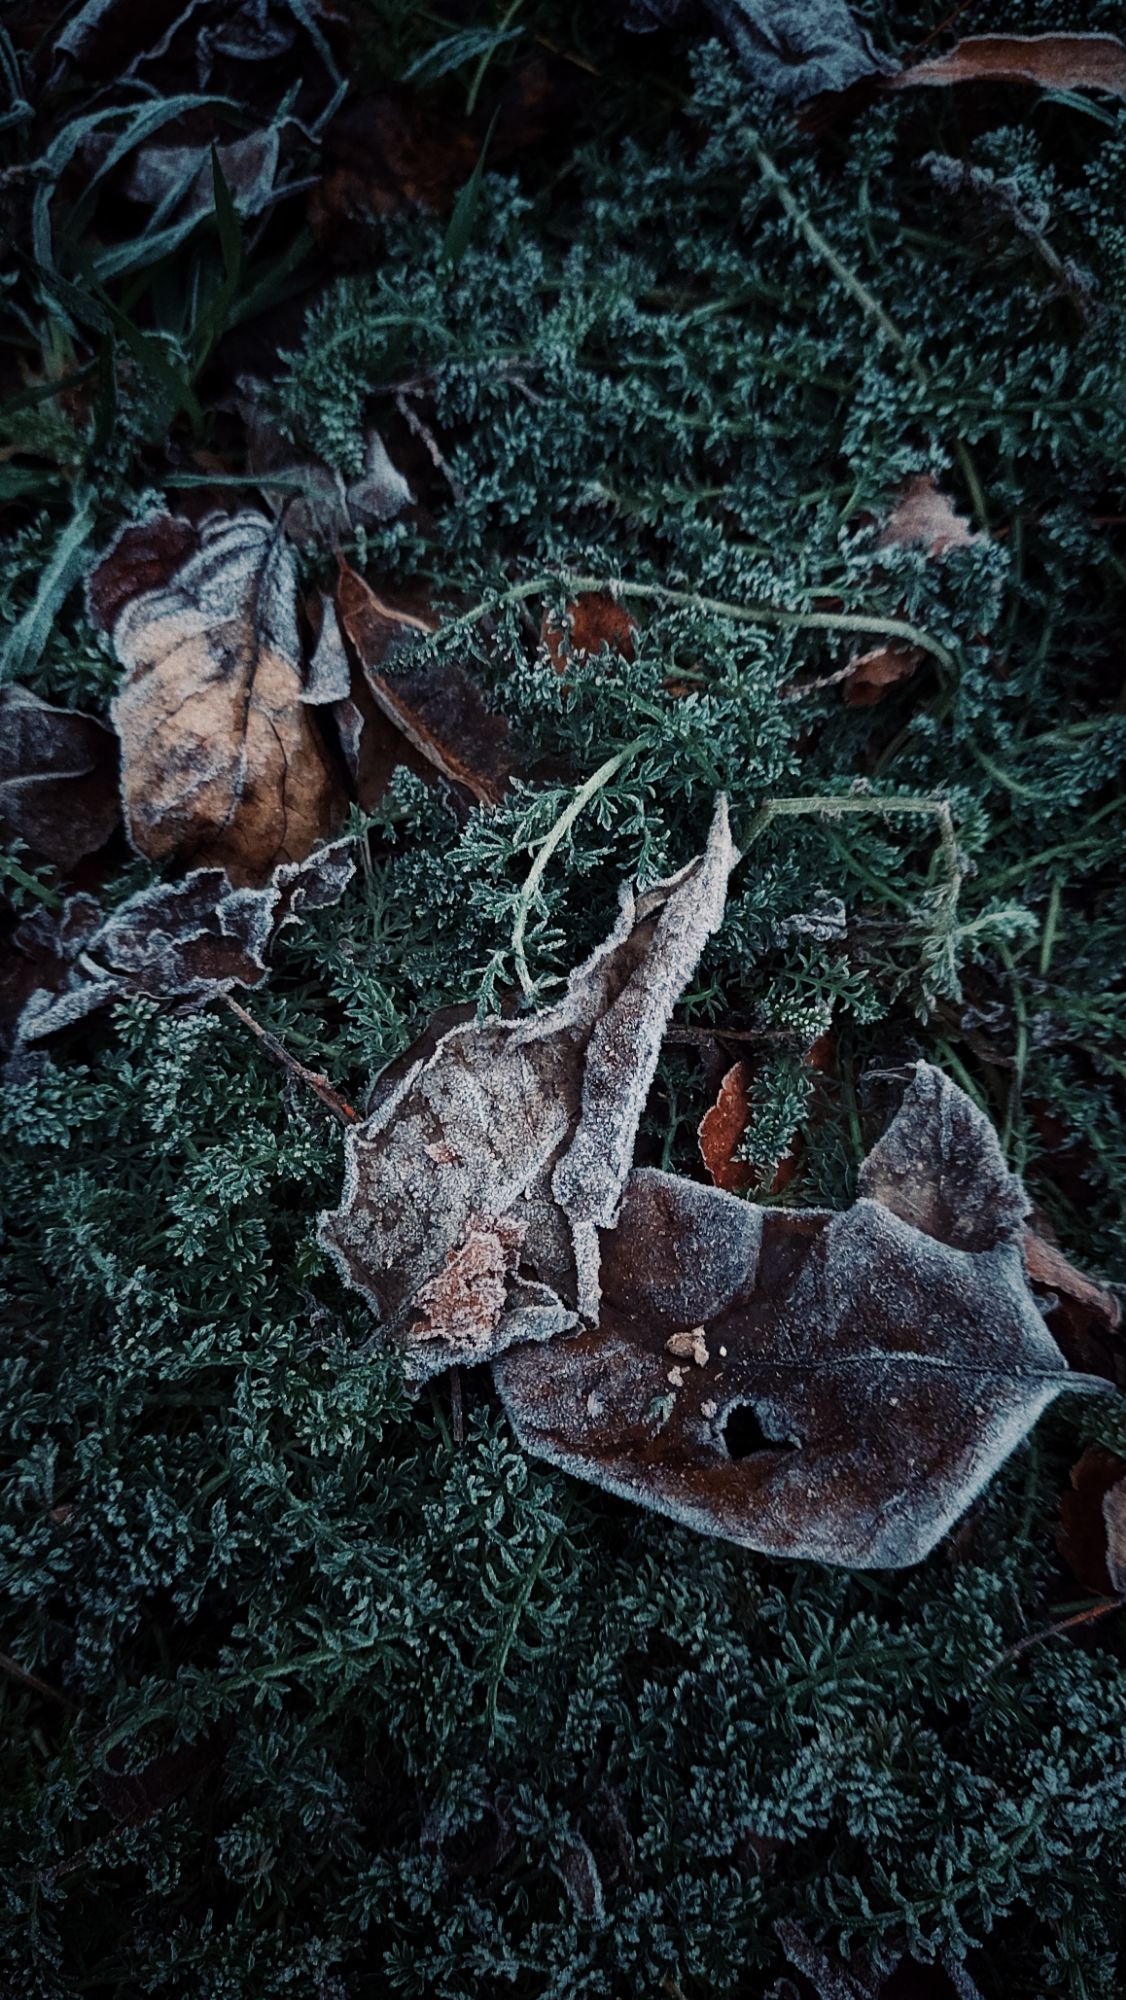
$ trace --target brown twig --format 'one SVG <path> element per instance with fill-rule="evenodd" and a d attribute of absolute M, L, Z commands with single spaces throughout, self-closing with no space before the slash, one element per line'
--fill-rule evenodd
<path fill-rule="evenodd" d="M 307 1068 L 273 1035 L 263 1028 L 245 1008 L 228 993 L 222 996 L 225 1004 L 264 1047 L 270 1056 L 313 1091 L 341 1125 L 348 1126 L 359 1122 L 359 1113 L 333 1089 L 326 1077 Z"/>
<path fill-rule="evenodd" d="M 1055 1624 L 1031 1633 L 996 1657 L 988 1671 L 992 1673 L 1038 1643 L 1074 1628 L 1094 1622 L 1113 1610 L 1126 1608 L 1126 1598 L 1120 1595 L 1099 1601 Z"/>
<path fill-rule="evenodd" d="M 56 1704 L 75 1714 L 80 1713 L 78 1705 L 30 1671 L 23 1668 L 6 1654 L 0 1653 L 0 1671 L 31 1689 L 43 1698 Z"/>

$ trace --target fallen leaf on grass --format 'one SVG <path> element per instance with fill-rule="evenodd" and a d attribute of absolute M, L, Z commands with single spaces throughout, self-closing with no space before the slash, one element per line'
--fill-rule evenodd
<path fill-rule="evenodd" d="M 215 200 L 211 145 L 201 144 L 150 144 L 138 149 L 121 193 L 127 198 L 154 210 L 159 208 L 166 224 L 172 218 L 180 222 L 214 214 Z M 267 207 L 274 192 L 278 168 L 281 133 L 276 125 L 215 146 L 223 178 L 236 211 L 243 217 L 254 217 Z"/>
<path fill-rule="evenodd" d="M 122 790 L 130 839 L 147 858 L 221 865 L 236 883 L 262 883 L 279 862 L 301 860 L 332 830 L 344 811 L 343 795 L 309 710 L 302 702 L 303 671 L 296 615 L 296 574 L 292 557 L 276 526 L 263 516 L 249 511 L 233 516 L 210 514 L 198 528 L 165 514 L 122 533 L 94 572 L 89 589 L 90 614 L 110 636 L 126 677 L 112 709 L 122 749 Z"/>
<path fill-rule="evenodd" d="M 20 838 L 32 852 L 65 870 L 104 845 L 120 820 L 117 780 L 117 750 L 112 732 L 92 716 L 51 706 L 25 687 L 16 683 L 0 690 L 0 832 Z"/>
<path fill-rule="evenodd" d="M 635 622 L 623 605 L 608 591 L 582 593 L 565 608 L 561 619 L 554 613 L 545 614 L 541 628 L 541 636 L 556 672 L 564 675 L 576 661 L 581 664 L 607 647 L 627 661 L 633 661 Z"/>
<path fill-rule="evenodd" d="M 1107 1386 L 1070 1372 L 1045 1327 L 1025 1278 L 1020 1239 L 1026 1201 L 984 1116 L 942 1074 L 920 1063 L 898 1116 L 864 1165 L 861 1198 L 845 1212 L 762 1210 L 723 1192 L 645 1168 L 629 1176 L 617 1227 L 601 1236 L 602 1311 L 597 1323 L 541 1349 L 513 1348 L 494 1363 L 499 1390 L 524 1447 L 567 1470 L 696 1528 L 772 1555 L 862 1566 L 898 1567 L 924 1558 L 1053 1399 L 1065 1389 Z M 709 1361 L 672 1381 L 666 1363 L 669 1336 L 691 1326 L 703 1328 Z"/>
<path fill-rule="evenodd" d="M 753 1062 L 745 1058 L 735 1063 L 723 1076 L 716 1101 L 700 1122 L 697 1135 L 701 1158 L 714 1185 L 737 1194 L 761 1179 L 763 1167 L 752 1159 L 741 1155 L 739 1150 L 752 1118 L 751 1091 L 755 1073 Z M 774 1196 L 784 1191 L 793 1180 L 801 1158 L 800 1134 L 777 1164 L 767 1192 Z M 805 1060 L 814 1071 L 827 1067 L 831 1059 L 832 1036 L 824 1034 L 808 1049 Z"/>
<path fill-rule="evenodd" d="M 901 488 L 892 511 L 878 533 L 877 548 L 920 546 L 928 557 L 940 559 L 952 548 L 965 547 L 986 539 L 973 529 L 929 475 L 915 475 Z M 912 676 L 925 657 L 923 650 L 908 643 L 883 643 L 852 659 L 845 685 L 845 704 L 856 708 L 874 705 L 896 686 Z"/>
<path fill-rule="evenodd" d="M 1126 46 L 1115 36 L 1099 34 L 1051 34 L 1038 36 L 1002 35 L 965 37 L 943 56 L 914 64 L 884 81 L 883 88 L 895 90 L 923 87 L 947 87 L 962 83 L 1014 83 L 1054 90 L 1103 90 L 1118 96 L 1126 96 Z"/>
<path fill-rule="evenodd" d="M 1071 1491 L 1062 1494 L 1057 1546 L 1078 1582 L 1097 1596 L 1126 1596 L 1126 1461 L 1100 1446 L 1088 1446 L 1070 1472 Z"/>
<path fill-rule="evenodd" d="M 363 671 L 363 686 L 378 712 L 423 759 L 451 783 L 464 788 L 479 804 L 495 804 L 503 794 L 510 773 L 507 722 L 487 709 L 477 687 L 460 666 L 448 663 L 417 673 L 390 677 L 383 671 L 403 644 L 435 629 L 435 620 L 380 598 L 366 582 L 341 559 L 336 602 L 341 625 Z"/>
<path fill-rule="evenodd" d="M 89 896 L 72 897 L 57 920 L 40 915 L 28 944 L 37 943 L 48 975 L 25 1005 L 17 1027 L 17 1041 L 28 1045 L 70 1026 L 106 1004 L 133 995 L 190 1001 L 199 1006 L 237 987 L 256 987 L 268 976 L 268 955 L 280 930 L 309 911 L 337 902 L 354 872 L 350 841 L 341 841 L 298 863 L 281 865 L 263 888 L 234 887 L 222 869 L 198 869 L 176 884 L 158 884 L 135 895 L 105 918 Z"/>
<path fill-rule="evenodd" d="M 632 1160 L 634 1139 L 671 1009 L 722 915 L 728 873 L 735 859 L 722 802 L 704 855 L 674 877 L 638 894 L 624 888 L 619 919 L 605 943 L 571 975 L 564 999 L 537 1016 L 455 1025 L 399 1066 L 396 1083 L 378 1096 L 368 1119 L 347 1134 L 345 1182 L 341 1206 L 321 1218 L 321 1237 L 346 1277 L 373 1304 L 388 1342 L 399 1347 L 409 1376 L 419 1381 L 455 1362 L 483 1361 L 516 1340 L 543 1341 L 598 1311 L 598 1230 L 612 1227 Z"/>
<path fill-rule="evenodd" d="M 351 481 L 320 460 L 305 455 L 264 412 L 265 386 L 251 376 L 240 379 L 236 406 L 247 427 L 247 470 L 269 482 L 286 481 L 287 485 L 263 484 L 263 498 L 283 523 L 288 538 L 298 546 L 317 540 L 332 548 L 363 527 L 372 527 L 397 516 L 415 500 L 409 483 L 393 463 L 378 432 L 371 428 L 365 433 L 363 469 Z"/>
<path fill-rule="evenodd" d="M 841 91 L 890 67 L 888 59 L 878 54 L 868 34 L 842 0 L 705 0 L 707 10 L 730 42 L 752 83 L 780 100 L 797 102 L 821 93 Z M 684 0 L 632 0 L 633 26 L 671 24 L 688 11 Z"/>

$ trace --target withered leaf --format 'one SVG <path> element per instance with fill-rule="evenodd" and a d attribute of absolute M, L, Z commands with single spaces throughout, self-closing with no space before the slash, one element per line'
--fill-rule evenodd
<path fill-rule="evenodd" d="M 112 1001 L 134 994 L 201 1004 L 235 987 L 257 987 L 268 974 L 268 954 L 280 930 L 309 911 L 336 902 L 354 873 L 350 841 L 340 841 L 297 863 L 280 865 L 264 888 L 233 887 L 225 872 L 215 868 L 195 870 L 179 883 L 158 885 L 138 893 L 105 918 L 88 896 L 71 898 L 58 920 L 39 922 L 38 943 L 53 956 L 56 970 L 27 1002 L 18 1025 L 18 1040 L 29 1044 L 69 1026 Z"/>
<path fill-rule="evenodd" d="M 317 539 L 332 547 L 361 528 L 392 519 L 413 503 L 415 497 L 407 480 L 393 463 L 379 433 L 372 428 L 365 433 L 363 466 L 351 481 L 319 459 L 303 454 L 265 410 L 266 386 L 252 377 L 241 378 L 235 404 L 247 427 L 247 469 L 266 480 L 290 482 L 287 486 L 264 484 L 262 497 L 281 520 L 288 538 L 299 547 Z"/>
<path fill-rule="evenodd" d="M 708 12 L 727 37 L 753 84 L 783 101 L 801 101 L 813 95 L 846 88 L 889 67 L 843 0 L 704 0 Z M 683 0 L 634 0 L 632 25 L 669 24 L 688 11 Z"/>
<path fill-rule="evenodd" d="M 770 1210 L 648 1168 L 628 1179 L 617 1226 L 601 1236 L 602 1311 L 598 1323 L 540 1349 L 512 1348 L 493 1364 L 498 1388 L 526 1448 L 591 1481 L 697 1528 L 772 1555 L 859 1566 L 899 1567 L 923 1559 L 1057 1394 L 1069 1388 L 1106 1390 L 1104 1382 L 1071 1373 L 1048 1333 L 1026 1280 L 1020 1245 L 1026 1201 L 984 1116 L 942 1073 L 920 1063 L 898 1116 L 864 1165 L 861 1198 L 844 1213 Z M 702 1326 L 709 1360 L 670 1385 L 666 1346 L 671 1334 Z"/>
<path fill-rule="evenodd" d="M 1126 96 L 1126 46 L 1115 36 L 1100 34 L 1050 34 L 1041 36 L 987 35 L 962 38 L 944 56 L 919 62 L 887 79 L 884 88 L 946 87 L 966 82 L 1015 83 L 1057 90 L 1101 89 L 1117 96 Z"/>
<path fill-rule="evenodd" d="M 748 1091 L 751 1079 L 749 1066 L 742 1060 L 735 1063 L 723 1076 L 716 1102 L 708 1110 L 699 1124 L 698 1139 L 701 1157 L 714 1185 L 732 1192 L 738 1192 L 751 1184 L 755 1176 L 752 1162 L 734 1157 L 750 1116 Z"/>
<path fill-rule="evenodd" d="M 130 199 L 183 221 L 214 212 L 214 191 L 211 146 L 206 144 L 152 144 L 141 147 L 135 155 L 123 192 Z M 269 203 L 277 175 L 281 135 L 278 126 L 272 126 L 215 146 L 221 169 L 236 210 L 246 218 L 260 213 Z"/>
<path fill-rule="evenodd" d="M 0 830 L 18 836 L 32 852 L 65 870 L 103 846 L 120 820 L 117 780 L 117 750 L 113 734 L 93 716 L 52 706 L 24 687 L 16 683 L 0 690 Z"/>
<path fill-rule="evenodd" d="M 593 591 L 580 594 L 565 607 L 562 619 L 549 612 L 542 621 L 541 636 L 557 673 L 565 674 L 576 661 L 581 663 L 607 647 L 629 662 L 634 658 L 635 622 L 624 606 L 609 591 Z"/>
<path fill-rule="evenodd" d="M 1126 1596 L 1126 1461 L 1101 1446 L 1088 1446 L 1070 1472 L 1071 1490 L 1062 1494 L 1057 1547 L 1078 1581 L 1095 1595 Z"/>
<path fill-rule="evenodd" d="M 416 1060 L 399 1062 L 393 1085 L 377 1095 L 368 1119 L 348 1132 L 342 1205 L 321 1218 L 321 1236 L 348 1281 L 366 1296 L 382 1322 L 383 1340 L 400 1348 L 408 1374 L 421 1380 L 454 1362 L 481 1362 L 516 1340 L 542 1341 L 598 1313 L 600 1229 L 612 1228 L 632 1159 L 635 1135 L 669 1013 L 723 912 L 727 878 L 735 857 L 721 800 L 705 853 L 679 874 L 640 893 L 623 888 L 619 919 L 604 944 L 571 975 L 563 999 L 532 1018 L 460 1023 L 423 1042 Z"/>
<path fill-rule="evenodd" d="M 1120 1386 L 1126 1386 L 1126 1354 L 1121 1335 L 1121 1308 L 1115 1295 L 1075 1268 L 1057 1246 L 1036 1229 L 1029 1227 L 1024 1231 L 1023 1244 L 1026 1268 L 1054 1338 L 1072 1366 L 1116 1380 Z"/>
<path fill-rule="evenodd" d="M 379 712 L 424 759 L 448 781 L 465 789 L 478 803 L 495 804 L 502 795 L 509 776 L 507 723 L 487 709 L 478 689 L 461 667 L 448 663 L 423 672 L 389 677 L 383 670 L 404 642 L 436 629 L 432 619 L 382 599 L 342 559 L 337 589 L 337 607 L 342 627 L 362 668 L 366 689 Z"/>
<path fill-rule="evenodd" d="M 291 553 L 272 521 L 248 510 L 234 516 L 212 514 L 194 531 L 185 554 L 185 524 L 165 515 L 123 534 L 104 557 L 90 581 L 90 612 L 110 636 L 126 677 L 111 710 L 121 740 L 123 795 L 130 839 L 147 858 L 219 865 L 239 884 L 263 883 L 278 862 L 302 860 L 341 818 L 345 801 L 310 712 L 302 702 L 303 673 L 296 615 L 296 574 Z M 139 590 L 130 587 L 136 558 L 144 583 Z"/>

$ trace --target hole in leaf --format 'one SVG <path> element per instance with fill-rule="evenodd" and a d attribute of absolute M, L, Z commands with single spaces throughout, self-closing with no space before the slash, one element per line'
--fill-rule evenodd
<path fill-rule="evenodd" d="M 727 1414 L 723 1427 L 723 1442 L 731 1459 L 740 1460 L 762 1451 L 794 1450 L 797 1442 L 791 1438 L 771 1436 L 764 1426 L 756 1406 L 750 1403 L 735 1404 Z"/>

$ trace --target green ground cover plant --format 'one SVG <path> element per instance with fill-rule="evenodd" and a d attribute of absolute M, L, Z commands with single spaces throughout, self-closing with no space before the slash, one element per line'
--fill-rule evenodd
<path fill-rule="evenodd" d="M 414 769 L 350 816 L 360 866 L 342 901 L 285 932 L 253 1018 L 354 1104 L 440 1007 L 540 1004 L 611 925 L 622 877 L 661 878 L 699 852 L 720 790 L 746 857 L 662 1055 L 639 1156 L 702 1178 L 696 1128 L 731 1063 L 748 1059 L 750 1197 L 842 1208 L 909 1062 L 934 1062 L 983 1106 L 1067 1257 L 1105 1284 L 1126 1280 L 1121 766 L 1125 758 L 1126 104 L 1109 93 L 1007 86 L 895 92 L 804 120 L 757 88 L 726 45 L 675 24 L 644 40 L 592 5 L 433 10 L 371 2 L 279 101 L 217 112 L 222 138 L 275 123 L 289 134 L 281 194 L 250 217 L 220 160 L 194 221 L 129 222 L 114 178 L 183 94 L 178 76 L 112 109 L 82 63 L 48 86 L 49 10 L 18 9 L 0 47 L 11 92 L 0 181 L 16 251 L 1 323 L 0 673 L 53 703 L 106 716 L 121 673 L 82 589 L 115 534 L 159 508 L 254 503 L 272 488 L 251 450 L 251 419 L 281 435 L 287 464 L 358 477 L 373 424 L 416 497 L 389 519 L 296 537 L 302 586 L 331 589 L 337 549 L 381 590 L 415 592 L 442 621 L 400 659 L 463 666 L 509 725 L 514 778 L 498 804 L 469 804 Z M 315 1235 L 340 1192 L 339 1124 L 229 1011 L 129 998 L 14 1064 L 4 1093 L 0 1583 L 3 1977 L 12 1995 L 456 2000 L 949 1993 L 1117 2000 L 1126 1978 L 1126 1613 L 1049 1631 L 1092 1604 L 1054 1538 L 1069 1468 L 1091 1442 L 1126 1456 L 1120 1400 L 1062 1402 L 928 1562 L 900 1576 L 767 1561 L 599 1494 L 520 1452 L 483 1370 L 411 1397 Z M 340 111 L 392 87 L 456 149 L 445 193 L 376 202 L 339 237 L 302 219 L 325 179 Z M 632 620 L 628 641 L 555 663 L 544 639 L 588 595 L 611 596 Z M 0 856 L 10 927 L 74 886 L 16 837 Z M 942 550 L 882 533 L 906 487 L 923 479 L 947 497 L 958 530 Z M 158 876 L 120 837 L 73 879 L 112 907 Z M 1120 28 L 1116 8 L 1031 0 L 1003 26 L 1025 35 Z M 897 62 L 942 26 L 938 3 L 856 9 Z M 100 193 L 66 176 L 99 113 L 121 149 Z M 525 63 L 547 64 L 541 128 L 520 140 L 510 107 Z M 850 700 L 860 656 L 891 647 L 897 664 L 877 701 Z"/>

